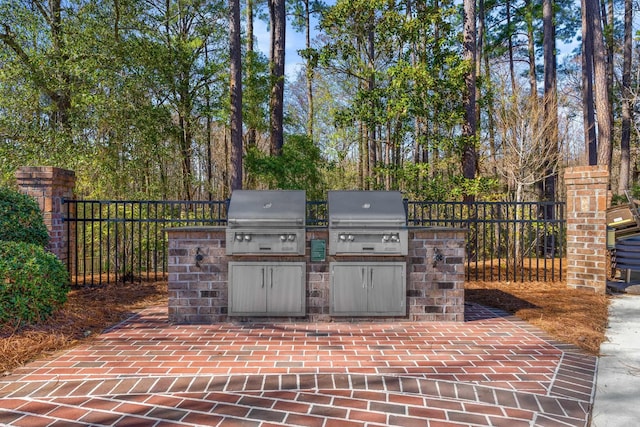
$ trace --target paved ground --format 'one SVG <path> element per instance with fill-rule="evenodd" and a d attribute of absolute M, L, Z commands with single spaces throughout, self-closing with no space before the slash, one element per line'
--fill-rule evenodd
<path fill-rule="evenodd" d="M 98 340 L 16 370 L 11 376 L 0 378 L 0 424 L 29 427 L 90 425 L 145 426 L 341 426 L 588 426 L 597 360 L 566 344 L 558 343 L 522 320 L 475 305 L 468 305 L 465 323 L 295 323 L 261 324 L 168 325 L 165 306 L 149 309 L 99 336 Z"/>
<path fill-rule="evenodd" d="M 606 336 L 607 340 L 601 344 L 594 404 L 592 412 L 592 427 L 607 427 L 630 426 L 638 425 L 640 418 L 640 407 L 638 403 L 638 393 L 640 389 L 640 295 L 634 294 L 619 295 L 612 299 L 609 310 L 609 322 Z"/>

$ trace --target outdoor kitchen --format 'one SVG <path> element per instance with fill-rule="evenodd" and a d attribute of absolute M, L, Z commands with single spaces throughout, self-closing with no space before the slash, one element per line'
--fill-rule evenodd
<path fill-rule="evenodd" d="M 306 226 L 306 192 L 294 190 L 236 190 L 229 201 L 227 227 L 184 227 L 168 229 L 169 245 L 169 320 L 174 323 L 195 323 L 281 321 L 464 321 L 464 289 L 465 230 L 456 228 L 409 227 L 401 193 L 394 191 L 329 191 L 327 201 L 327 226 Z"/>

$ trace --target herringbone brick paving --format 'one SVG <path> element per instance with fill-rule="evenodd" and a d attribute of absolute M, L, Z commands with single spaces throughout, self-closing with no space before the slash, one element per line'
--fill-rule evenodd
<path fill-rule="evenodd" d="M 106 332 L 91 343 L 27 365 L 0 380 L 0 424 L 31 427 L 46 426 L 295 426 L 587 426 L 592 400 L 597 359 L 569 345 L 556 342 L 537 329 L 513 317 L 476 305 L 467 305 L 464 323 L 428 322 L 297 323 L 186 325 L 168 325 L 165 306 L 148 309 Z"/>

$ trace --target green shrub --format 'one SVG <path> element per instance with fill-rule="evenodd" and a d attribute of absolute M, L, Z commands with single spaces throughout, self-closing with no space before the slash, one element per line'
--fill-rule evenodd
<path fill-rule="evenodd" d="M 20 193 L 12 189 L 0 187 L 0 240 L 32 243 L 45 247 L 49 241 L 49 237 L 47 229 L 44 223 L 42 213 L 36 201 L 31 197 Z"/>
<path fill-rule="evenodd" d="M 39 245 L 21 242 L 0 241 L 0 323 L 15 325 L 38 322 L 45 319 L 66 301 L 69 288 L 69 277 L 65 267 L 56 256 L 46 251 Z"/>

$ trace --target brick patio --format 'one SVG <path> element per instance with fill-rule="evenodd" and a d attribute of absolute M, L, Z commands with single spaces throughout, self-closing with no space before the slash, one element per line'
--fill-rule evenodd
<path fill-rule="evenodd" d="M 30 364 L 0 379 L 0 424 L 15 426 L 236 426 L 486 426 L 587 426 L 592 400 L 597 359 L 571 346 L 555 341 L 531 325 L 503 313 L 475 305 L 465 305 L 465 322 L 325 323 L 301 323 L 174 325 L 167 323 L 167 307 L 150 308 L 97 337 L 92 342 Z"/>

